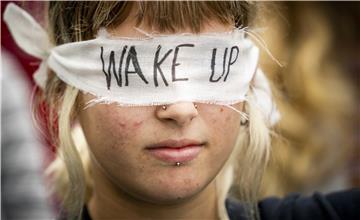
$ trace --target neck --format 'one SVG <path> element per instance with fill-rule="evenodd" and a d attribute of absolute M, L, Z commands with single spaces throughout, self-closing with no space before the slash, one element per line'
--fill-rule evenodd
<path fill-rule="evenodd" d="M 91 198 L 88 204 L 90 214 L 93 220 L 104 219 L 218 219 L 217 214 L 217 209 L 215 181 L 213 180 L 206 188 L 193 197 L 191 198 L 175 204 L 166 205 L 162 204 L 156 204 L 141 200 L 139 200 L 123 192 L 112 191 L 112 187 L 109 187 L 97 181 L 94 184 L 94 190 Z M 105 187 L 100 187 L 101 184 Z"/>

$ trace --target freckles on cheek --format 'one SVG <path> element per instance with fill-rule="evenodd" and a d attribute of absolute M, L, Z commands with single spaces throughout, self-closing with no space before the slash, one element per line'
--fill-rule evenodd
<path fill-rule="evenodd" d="M 214 117 L 211 119 L 211 123 L 214 124 L 215 124 L 219 121 L 217 120 L 222 121 L 224 121 L 223 118 L 224 116 L 227 123 L 230 119 L 229 115 L 226 115 L 226 116 L 223 114 L 224 110 L 223 106 L 222 108 L 221 106 L 218 111 L 218 112 L 220 112 L 215 114 L 219 114 L 220 117 Z M 221 118 L 220 120 L 218 119 Z"/>
<path fill-rule="evenodd" d="M 211 117 L 211 122 L 212 124 L 216 124 L 224 130 L 231 129 L 236 129 L 240 123 L 240 115 L 233 110 L 225 107 L 220 107 L 215 114 L 215 111 L 212 118 Z"/>

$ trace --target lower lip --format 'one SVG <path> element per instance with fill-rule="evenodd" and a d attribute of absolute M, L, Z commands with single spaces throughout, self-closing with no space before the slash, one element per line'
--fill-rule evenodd
<path fill-rule="evenodd" d="M 168 147 L 158 148 L 147 149 L 150 154 L 154 157 L 164 162 L 177 163 L 177 162 L 182 163 L 188 162 L 196 158 L 200 152 L 203 146 L 201 145 L 197 145 L 195 146 L 191 146 L 180 148 L 172 148 Z"/>

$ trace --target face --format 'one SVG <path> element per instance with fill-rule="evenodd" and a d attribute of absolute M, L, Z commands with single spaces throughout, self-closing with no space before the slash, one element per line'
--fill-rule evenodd
<path fill-rule="evenodd" d="M 79 120 L 82 127 L 91 152 L 91 163 L 95 180 L 101 180 L 108 183 L 107 187 L 111 187 L 116 192 L 129 195 L 134 198 L 158 204 L 169 204 L 191 198 L 205 189 L 214 179 L 232 152 L 239 131 L 240 117 L 235 111 L 223 106 L 196 103 L 197 107 L 192 102 L 180 102 L 169 105 L 164 109 L 160 106 L 138 107 L 120 107 L 115 104 L 99 104 L 79 112 Z M 128 19 L 118 27 L 108 31 L 114 35 L 121 36 L 139 36 L 139 32 L 133 30 L 135 20 Z M 223 32 L 231 30 L 231 27 L 226 27 L 215 22 L 211 22 L 204 26 L 203 32 Z M 83 104 L 94 98 L 91 94 L 82 94 L 79 101 Z M 242 102 L 233 106 L 240 110 L 242 109 Z M 151 32 L 152 30 L 143 26 L 139 28 Z M 186 28 L 178 32 L 187 32 Z M 181 162 L 180 166 L 176 166 L 176 162 Z"/>

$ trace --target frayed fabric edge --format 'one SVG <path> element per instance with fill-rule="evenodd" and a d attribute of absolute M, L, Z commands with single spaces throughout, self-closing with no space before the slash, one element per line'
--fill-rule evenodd
<path fill-rule="evenodd" d="M 222 101 L 224 102 L 219 101 L 199 100 L 187 100 L 172 102 L 154 102 L 141 104 L 127 103 L 123 103 L 113 100 L 112 100 L 107 97 L 98 97 L 91 100 L 86 103 L 84 108 L 82 109 L 84 110 L 94 106 L 94 105 L 101 104 L 115 104 L 122 107 L 139 107 L 152 106 L 167 105 L 182 102 L 193 102 L 205 104 L 210 104 L 223 106 L 228 108 L 232 110 L 241 115 L 244 119 L 248 120 L 248 114 L 239 110 L 231 105 L 245 101 L 247 99 L 228 101 Z"/>

